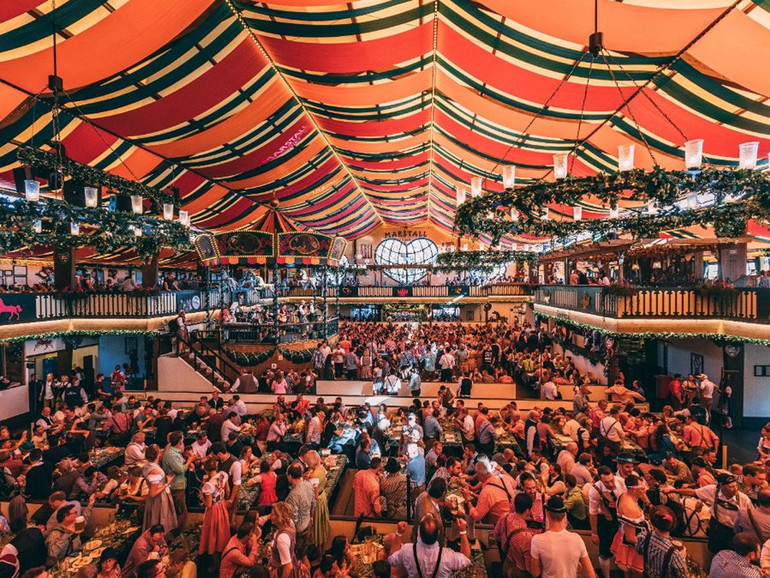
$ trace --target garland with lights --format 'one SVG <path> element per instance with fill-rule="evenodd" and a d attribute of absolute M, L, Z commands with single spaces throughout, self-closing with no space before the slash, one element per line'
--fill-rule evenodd
<path fill-rule="evenodd" d="M 536 264 L 538 260 L 538 253 L 526 251 L 484 250 L 486 251 L 468 251 L 446 252 L 439 254 L 432 268 L 434 272 L 446 273 L 457 271 L 473 271 L 490 272 L 501 266 L 510 264 L 514 262 L 521 264 L 525 263 Z"/>
<path fill-rule="evenodd" d="M 602 238 L 617 232 L 628 233 L 637 238 L 654 237 L 662 231 L 697 225 L 712 225 L 718 237 L 738 237 L 745 234 L 747 220 L 770 220 L 770 175 L 766 172 L 745 169 L 723 170 L 709 167 L 699 172 L 667 171 L 657 166 L 651 172 L 638 169 L 608 174 L 600 173 L 593 177 L 570 177 L 552 182 L 540 181 L 529 186 L 491 193 L 468 200 L 457 208 L 454 227 L 459 234 L 475 236 L 489 234 L 495 244 L 505 234 L 529 234 L 538 236 L 564 238 L 576 233 L 591 232 Z M 638 201 L 669 208 L 659 208 L 656 215 L 632 209 L 632 214 L 623 217 L 566 221 L 556 221 L 543 218 L 542 209 L 549 204 L 577 205 L 586 196 L 595 197 L 605 205 L 615 209 L 620 201 Z M 686 196 L 702 192 L 713 193 L 717 202 L 714 206 L 701 208 L 684 208 L 675 204 Z M 507 209 L 515 209 L 520 217 L 516 220 L 504 216 Z M 741 203 L 723 202 L 729 198 L 741 198 Z"/>
<path fill-rule="evenodd" d="M 148 215 L 142 215 L 120 211 L 110 211 L 99 208 L 78 207 L 54 200 L 34 203 L 22 201 L 0 203 L 0 253 L 7 253 L 33 245 L 47 245 L 62 249 L 77 247 L 91 247 L 102 253 L 114 252 L 128 247 L 136 250 L 142 260 L 147 261 L 157 254 L 163 246 L 179 251 L 188 250 L 191 246 L 189 228 L 177 221 L 167 220 Z M 94 230 L 89 234 L 72 234 L 71 227 L 74 223 Z M 143 232 L 141 236 L 136 235 L 137 228 Z"/>
<path fill-rule="evenodd" d="M 618 339 L 658 339 L 662 340 L 671 339 L 709 339 L 718 345 L 722 345 L 732 343 L 747 343 L 760 345 L 770 347 L 770 340 L 732 336 L 728 335 L 707 333 L 670 332 L 619 333 L 600 328 L 587 324 L 572 320 L 568 320 L 558 316 L 539 312 L 535 314 L 536 319 L 550 319 L 569 328 L 594 331 L 592 330 L 599 330 L 603 335 Z"/>
<path fill-rule="evenodd" d="M 24 165 L 45 169 L 57 173 L 62 171 L 61 177 L 68 176 L 74 180 L 83 182 L 93 186 L 117 190 L 125 194 L 142 196 L 159 204 L 171 204 L 178 205 L 174 195 L 148 186 L 140 182 L 130 180 L 75 161 L 64 156 L 60 157 L 53 153 L 27 147 L 19 147 L 17 156 L 20 163 Z"/>
<path fill-rule="evenodd" d="M 243 352 L 224 348 L 224 352 L 229 359 L 241 366 L 254 366 L 259 365 L 267 361 L 277 352 L 281 355 L 288 361 L 294 363 L 308 363 L 312 360 L 313 350 L 309 349 L 296 350 L 280 347 L 258 352 Z"/>
<path fill-rule="evenodd" d="M 63 332 L 50 332 L 35 334 L 29 334 L 21 336 L 0 339 L 0 344 L 6 344 L 22 342 L 29 340 L 44 340 L 58 337 L 67 338 L 75 337 L 88 338 L 97 338 L 101 336 L 108 335 L 116 336 L 131 335 L 153 337 L 161 336 L 161 332 L 156 330 L 102 330 L 98 331 L 84 330 L 71 330 Z"/>

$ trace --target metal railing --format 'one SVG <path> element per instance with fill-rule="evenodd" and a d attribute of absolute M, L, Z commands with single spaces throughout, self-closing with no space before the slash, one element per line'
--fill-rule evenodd
<path fill-rule="evenodd" d="M 535 304 L 617 318 L 668 318 L 673 317 L 702 318 L 715 318 L 770 323 L 770 289 L 755 288 L 727 289 L 693 288 L 650 288 L 646 287 L 628 288 L 608 288 L 597 286 L 541 286 L 535 291 L 534 300 Z"/>
<path fill-rule="evenodd" d="M 330 338 L 338 333 L 338 317 L 331 317 L 326 322 L 322 320 L 304 323 L 261 324 L 245 323 L 229 323 L 224 325 L 221 330 L 221 343 L 228 343 L 235 344 L 242 343 L 271 345 L 293 343 L 301 341 L 318 340 Z"/>

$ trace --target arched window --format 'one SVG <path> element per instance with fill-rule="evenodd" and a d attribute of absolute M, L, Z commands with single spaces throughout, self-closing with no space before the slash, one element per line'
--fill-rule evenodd
<path fill-rule="evenodd" d="M 389 238 L 381 242 L 375 250 L 375 263 L 379 265 L 426 265 L 435 263 L 439 251 L 436 243 L 426 238 L 417 238 L 405 243 L 399 239 Z M 422 279 L 427 274 L 427 269 L 421 268 L 389 268 L 384 270 L 385 274 L 398 283 L 404 285 L 411 285 Z"/>

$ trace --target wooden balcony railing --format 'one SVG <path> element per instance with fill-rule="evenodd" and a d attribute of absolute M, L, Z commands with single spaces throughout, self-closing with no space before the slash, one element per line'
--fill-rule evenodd
<path fill-rule="evenodd" d="M 341 299 L 348 298 L 393 298 L 397 299 L 410 298 L 434 298 L 475 297 L 520 296 L 531 295 L 532 291 L 531 286 L 523 284 L 508 283 L 501 284 L 478 286 L 459 285 L 415 286 L 351 286 L 331 287 L 327 288 L 327 298 L 335 298 L 338 290 Z M 283 290 L 283 296 L 312 298 L 314 294 L 317 299 L 322 297 L 322 288 L 304 288 L 296 287 Z"/>
<path fill-rule="evenodd" d="M 758 288 L 714 289 L 658 288 L 640 287 L 621 291 L 597 286 L 541 286 L 535 291 L 534 302 L 542 305 L 616 318 L 668 318 L 675 317 L 698 318 L 713 318 L 770 323 L 770 289 Z"/>

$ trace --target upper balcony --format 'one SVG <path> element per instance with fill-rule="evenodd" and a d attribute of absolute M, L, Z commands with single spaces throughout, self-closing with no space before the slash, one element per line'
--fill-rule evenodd
<path fill-rule="evenodd" d="M 768 325 L 770 321 L 770 288 L 723 288 L 633 287 L 571 286 L 550 285 L 537 287 L 533 300 L 536 313 L 584 323 L 598 328 L 620 333 L 634 333 L 657 332 L 718 334 L 749 338 L 768 339 Z"/>
<path fill-rule="evenodd" d="M 155 331 L 163 328 L 165 322 L 184 310 L 188 315 L 188 324 L 203 322 L 207 311 L 216 311 L 222 307 L 222 298 L 219 288 L 176 291 L 66 293 L 0 293 L 0 339 L 19 338 L 28 335 L 74 331 L 95 332 L 113 330 Z M 531 299 L 532 286 L 511 283 L 482 286 L 455 285 L 427 286 L 355 286 L 328 287 L 326 293 L 327 304 L 331 310 L 337 300 L 342 304 L 379 303 L 403 301 L 443 303 L 447 301 L 475 303 L 494 301 L 522 301 Z M 323 298 L 322 288 L 281 287 L 278 291 L 280 302 L 297 302 L 314 298 L 319 306 Z M 274 295 L 272 288 L 240 290 L 242 304 L 246 306 L 259 304 L 271 306 Z"/>
<path fill-rule="evenodd" d="M 327 298 L 336 299 L 338 294 L 342 303 L 367 302 L 382 300 L 389 301 L 401 299 L 427 300 L 465 298 L 470 301 L 505 300 L 512 298 L 522 298 L 532 296 L 532 285 L 517 283 L 500 283 L 487 285 L 441 285 L 425 286 L 421 285 L 411 286 L 354 286 L 328 287 L 327 292 Z M 293 287 L 280 290 L 280 294 L 284 297 L 302 299 L 312 298 L 314 294 L 319 298 L 323 291 L 319 288 L 309 288 Z"/>

